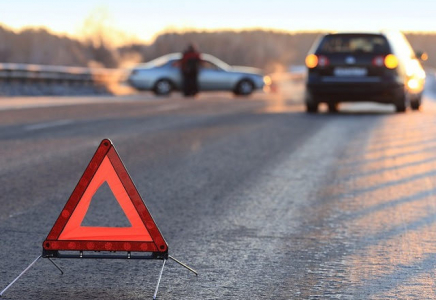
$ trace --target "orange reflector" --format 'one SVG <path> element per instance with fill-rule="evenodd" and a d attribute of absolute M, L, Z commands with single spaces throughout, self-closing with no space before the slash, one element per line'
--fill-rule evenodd
<path fill-rule="evenodd" d="M 307 56 L 305 60 L 306 66 L 309 68 L 315 68 L 318 64 L 318 58 L 315 54 L 311 54 Z"/>
<path fill-rule="evenodd" d="M 385 57 L 384 62 L 385 66 L 389 69 L 396 69 L 394 68 L 398 67 L 399 62 L 396 56 L 392 54 L 390 54 Z"/>

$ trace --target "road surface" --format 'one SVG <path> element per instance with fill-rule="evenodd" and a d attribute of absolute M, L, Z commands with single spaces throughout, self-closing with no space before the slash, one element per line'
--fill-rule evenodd
<path fill-rule="evenodd" d="M 306 114 L 296 94 L 257 94 L 247 100 L 224 94 L 203 94 L 198 99 L 182 99 L 176 94 L 168 99 L 155 98 L 147 94 L 120 98 L 40 98 L 36 99 L 2 98 L 0 104 L 0 288 L 4 287 L 41 253 L 41 245 L 101 140 L 108 137 L 112 140 L 138 189 L 169 245 L 170 254 L 194 267 L 201 274 L 197 277 L 168 260 L 158 295 L 159 299 L 429 299 L 435 297 L 436 237 L 436 104 L 427 96 L 421 111 L 395 115 L 393 107 L 377 105 L 344 105 L 339 114 Z M 161 265 L 161 261 L 93 260 L 56 260 L 66 273 L 62 276 L 47 259 L 42 259 L 2 296 L 6 299 L 151 299 Z M 93 223 L 104 225 L 120 210 L 110 199 L 94 212 Z"/>

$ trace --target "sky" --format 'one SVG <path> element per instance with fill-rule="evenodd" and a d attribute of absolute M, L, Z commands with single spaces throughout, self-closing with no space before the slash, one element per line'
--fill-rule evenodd
<path fill-rule="evenodd" d="M 85 19 L 97 11 L 104 11 L 107 20 L 112 28 L 124 32 L 141 40 L 150 42 L 160 31 L 169 30 L 204 29 L 208 30 L 221 29 L 245 29 L 260 28 L 290 31 L 333 31 L 395 29 L 406 31 L 436 31 L 436 0 L 419 0 L 413 1 L 395 0 L 302 0 L 298 1 L 292 0 L 217 0 L 153 0 L 84 0 L 69 1 L 53 0 L 0 0 L 0 23 L 14 29 L 38 26 L 44 27 L 54 32 L 76 36 L 80 34 Z"/>

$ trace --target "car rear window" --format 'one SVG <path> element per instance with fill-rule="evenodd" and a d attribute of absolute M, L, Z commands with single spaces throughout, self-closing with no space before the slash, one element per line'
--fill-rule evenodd
<path fill-rule="evenodd" d="M 386 39 L 386 38 L 380 35 L 345 35 L 339 34 L 337 35 L 328 35 L 324 37 L 318 48 L 317 52 L 320 53 L 390 53 L 390 48 Z"/>

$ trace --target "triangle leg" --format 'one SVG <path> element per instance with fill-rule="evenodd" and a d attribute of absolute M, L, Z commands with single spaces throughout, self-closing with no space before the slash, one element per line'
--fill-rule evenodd
<path fill-rule="evenodd" d="M 48 259 L 61 273 L 62 276 L 64 273 L 62 269 L 50 258 L 48 256 Z"/>
<path fill-rule="evenodd" d="M 25 269 L 10 283 L 7 287 L 0 292 L 0 297 L 2 296 L 4 292 L 10 288 L 14 283 L 36 263 L 42 256 L 40 255 Z"/>
<path fill-rule="evenodd" d="M 193 269 L 180 261 L 171 256 L 167 256 L 171 259 L 180 265 L 192 272 L 197 276 L 198 276 L 198 272 Z"/>
<path fill-rule="evenodd" d="M 154 300 L 156 299 L 158 290 L 162 276 L 165 264 L 166 263 L 166 259 L 163 259 L 163 263 L 159 276 L 157 284 L 155 290 L 153 297 Z"/>

